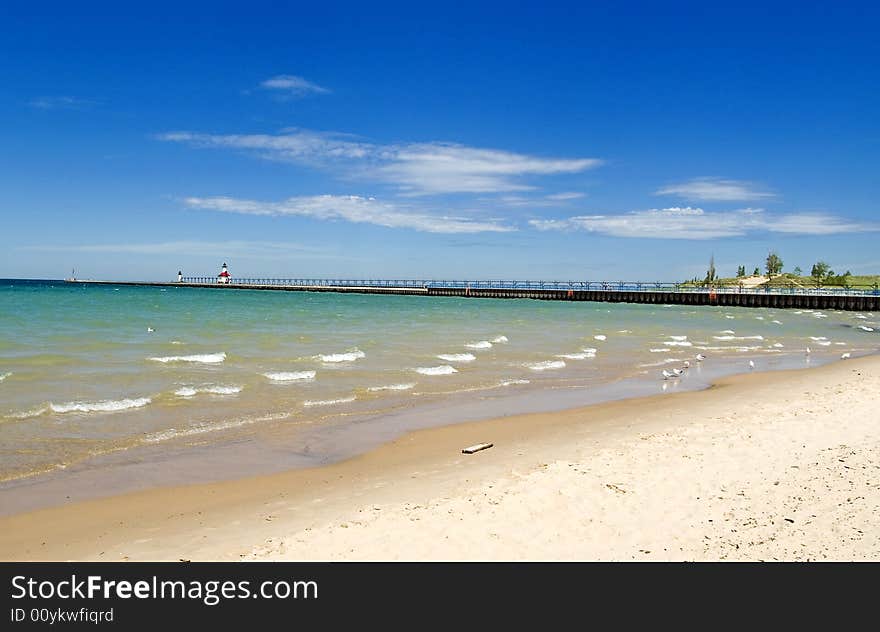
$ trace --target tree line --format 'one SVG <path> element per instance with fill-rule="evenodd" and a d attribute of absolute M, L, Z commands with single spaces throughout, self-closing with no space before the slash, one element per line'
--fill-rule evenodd
<path fill-rule="evenodd" d="M 852 273 L 848 270 L 842 274 L 836 274 L 829 264 L 822 259 L 813 264 L 810 274 L 811 281 L 818 287 L 825 285 L 833 285 L 848 286 Z M 769 279 L 783 274 L 784 262 L 777 252 L 769 251 L 764 263 L 764 271 Z M 714 256 L 711 256 L 706 276 L 702 283 L 709 284 L 714 283 L 718 278 L 715 266 Z M 747 276 L 745 265 L 740 265 L 737 270 L 736 278 L 741 279 Z M 791 274 L 797 277 L 803 277 L 803 270 L 797 265 Z M 761 268 L 756 266 L 751 276 L 761 276 Z"/>

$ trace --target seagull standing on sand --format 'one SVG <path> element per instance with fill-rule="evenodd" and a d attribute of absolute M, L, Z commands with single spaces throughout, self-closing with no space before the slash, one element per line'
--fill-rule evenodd
<path fill-rule="evenodd" d="M 686 370 L 687 369 L 690 367 L 690 362 L 686 360 L 685 360 L 683 364 L 683 366 Z"/>
<path fill-rule="evenodd" d="M 805 352 L 807 355 L 811 354 L 811 349 L 808 345 L 808 348 L 807 346 Z"/>
<path fill-rule="evenodd" d="M 750 369 L 754 369 L 755 368 L 755 364 L 753 360 L 749 360 L 749 367 Z"/>
<path fill-rule="evenodd" d="M 147 328 L 147 332 L 150 333 L 154 332 L 155 331 L 152 327 L 148 326 Z"/>
<path fill-rule="evenodd" d="M 841 354 L 841 358 L 842 360 L 849 359 L 851 356 L 852 355 L 848 352 Z"/>

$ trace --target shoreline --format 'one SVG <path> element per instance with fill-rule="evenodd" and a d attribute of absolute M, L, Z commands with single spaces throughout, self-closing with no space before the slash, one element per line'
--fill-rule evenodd
<path fill-rule="evenodd" d="M 699 363 L 681 379 L 668 382 L 636 373 L 621 375 L 595 386 L 559 385 L 509 392 L 486 389 L 466 391 L 434 401 L 418 402 L 376 414 L 368 414 L 341 425 L 313 425 L 259 429 L 254 435 L 221 437 L 216 441 L 146 445 L 99 454 L 70 465 L 0 483 L 0 518 L 77 502 L 127 494 L 157 488 L 216 483 L 338 463 L 361 455 L 410 432 L 465 423 L 478 423 L 498 418 L 524 414 L 552 414 L 613 402 L 704 390 L 726 377 L 746 373 L 742 366 L 748 358 L 722 357 L 704 365 Z M 804 357 L 798 354 L 781 354 L 765 359 L 761 372 L 774 372 L 822 366 L 836 361 L 828 357 Z M 650 367 L 658 371 L 663 364 Z"/>
<path fill-rule="evenodd" d="M 466 511 L 476 502 L 501 503 L 501 498 L 485 501 L 493 488 L 505 488 L 517 498 L 536 490 L 535 503 L 562 490 L 546 485 L 591 454 L 614 468 L 604 452 L 632 444 L 642 449 L 658 438 L 702 426 L 726 434 L 734 431 L 718 411 L 737 410 L 747 401 L 764 410 L 771 426 L 787 406 L 796 417 L 810 418 L 816 405 L 788 398 L 799 389 L 832 389 L 822 406 L 827 416 L 840 406 L 841 384 L 851 383 L 856 373 L 880 381 L 880 357 L 870 356 L 815 368 L 735 375 L 717 380 L 709 389 L 620 400 L 554 413 L 531 413 L 412 431 L 361 455 L 333 464 L 223 482 L 151 489 L 8 516 L 0 520 L 0 560 L 263 559 L 700 559 L 654 548 L 639 557 L 622 554 L 614 548 L 635 535 L 608 540 L 606 554 L 589 554 L 578 537 L 561 544 L 563 552 L 521 543 L 512 548 L 504 547 L 503 525 L 492 525 L 495 531 L 458 533 L 454 527 L 477 519 Z M 599 493 L 627 499 L 626 487 L 610 480 Z M 531 533 L 534 514 L 517 526 L 513 511 L 505 528 Z M 473 455 L 461 455 L 462 447 L 486 441 L 496 446 Z M 841 437 L 818 435 L 813 440 L 829 449 L 842 444 Z M 767 430 L 744 409 L 737 416 L 755 426 L 754 435 Z M 859 406 L 876 409 L 876 396 L 869 386 Z M 427 533 L 449 531 L 440 543 L 421 536 Z M 650 458 L 661 459 L 671 450 L 659 445 Z M 864 471 L 870 471 L 878 456 L 868 451 Z M 448 542 L 448 536 L 457 533 L 463 540 Z M 756 463 L 744 463 L 743 467 L 756 472 Z M 878 518 L 876 504 L 867 515 Z M 874 503 L 878 487 L 869 487 Z M 674 473 L 662 473 L 667 482 Z M 514 488 L 528 480 L 524 490 Z M 865 434 L 860 426 L 851 432 Z"/>

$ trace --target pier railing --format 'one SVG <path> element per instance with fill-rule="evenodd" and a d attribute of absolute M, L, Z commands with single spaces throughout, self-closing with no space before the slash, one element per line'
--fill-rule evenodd
<path fill-rule="evenodd" d="M 604 281 L 465 280 L 411 279 L 337 279 L 315 278 L 233 278 L 228 285 L 237 287 L 246 286 L 262 287 L 369 288 L 431 289 L 435 288 L 485 290 L 539 290 L 634 292 L 658 292 L 720 294 L 775 294 L 837 296 L 880 296 L 880 290 L 876 287 L 830 287 L 810 288 L 792 285 L 767 287 L 721 286 L 714 287 L 670 282 Z M 217 277 L 182 277 L 182 283 L 198 285 L 218 285 Z"/>

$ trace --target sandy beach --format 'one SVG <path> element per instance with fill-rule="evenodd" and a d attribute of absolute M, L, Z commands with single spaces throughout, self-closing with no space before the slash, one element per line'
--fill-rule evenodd
<path fill-rule="evenodd" d="M 558 413 L 521 415 L 417 431 L 363 455 L 332 465 L 222 483 L 155 489 L 15 515 L 0 520 L 0 558 L 7 560 L 864 560 L 880 559 L 880 362 L 875 355 L 811 369 L 742 375 L 722 379 L 708 390 L 618 401 Z M 495 447 L 470 455 L 461 454 L 463 446 L 490 441 Z"/>

